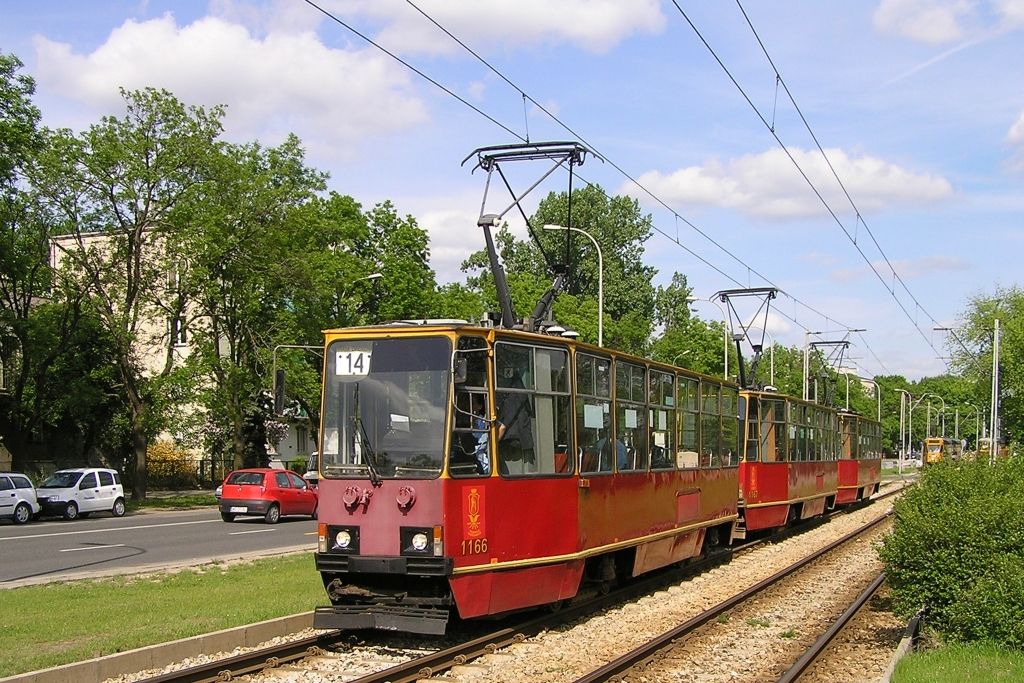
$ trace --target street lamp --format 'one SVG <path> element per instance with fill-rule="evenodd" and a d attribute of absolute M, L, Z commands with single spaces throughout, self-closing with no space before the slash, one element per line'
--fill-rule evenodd
<path fill-rule="evenodd" d="M 977 454 L 979 447 L 979 438 L 980 416 L 981 412 L 978 407 L 970 403 L 965 403 L 965 405 L 971 408 L 975 411 L 976 421 L 976 430 L 975 451 Z"/>
<path fill-rule="evenodd" d="M 599 279 L 598 286 L 599 290 L 598 294 L 599 300 L 598 335 L 598 346 L 603 346 L 603 256 L 602 251 L 596 239 L 588 232 L 579 228 L 551 225 L 549 224 L 542 227 L 546 230 L 568 230 L 574 232 L 580 233 L 588 237 L 593 244 L 597 252 L 599 261 Z"/>
<path fill-rule="evenodd" d="M 718 301 L 706 298 L 692 297 L 687 297 L 686 302 L 693 303 L 698 301 L 711 303 L 716 305 L 722 314 L 724 327 L 724 367 L 723 376 L 728 381 L 728 359 L 729 337 L 729 319 L 724 309 Z"/>

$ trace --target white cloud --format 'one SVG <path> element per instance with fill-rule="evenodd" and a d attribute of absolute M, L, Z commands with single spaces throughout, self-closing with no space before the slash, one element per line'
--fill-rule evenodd
<path fill-rule="evenodd" d="M 1024 0 L 991 0 L 987 2 L 976 0 L 882 0 L 873 17 L 874 27 L 881 33 L 896 35 L 916 41 L 935 45 L 959 40 L 969 35 L 977 37 L 983 34 L 1008 30 L 1024 26 Z"/>
<path fill-rule="evenodd" d="M 774 219 L 786 219 L 825 215 L 824 208 L 783 150 L 779 149 L 756 155 L 748 154 L 724 164 L 712 158 L 702 166 L 687 167 L 664 176 L 660 171 L 650 171 L 640 176 L 639 182 L 667 202 L 679 205 L 706 205 L 735 208 L 750 216 Z M 877 211 L 895 206 L 929 204 L 949 198 L 954 191 L 947 180 L 928 174 L 916 174 L 877 157 L 866 155 L 854 158 L 840 149 L 825 149 L 830 161 L 862 212 Z M 820 152 L 791 148 L 790 152 L 834 210 L 846 212 L 850 207 Z M 630 182 L 619 190 L 642 198 L 647 196 Z"/>
<path fill-rule="evenodd" d="M 963 258 L 941 255 L 919 257 L 915 259 L 899 259 L 891 262 L 893 268 L 904 281 L 921 278 L 925 276 L 968 271 L 976 266 Z M 857 268 L 842 269 L 831 272 L 830 276 L 833 280 L 842 281 L 851 281 L 871 272 L 867 265 Z M 874 267 L 885 278 L 891 275 L 890 267 L 882 260 L 873 262 Z"/>
<path fill-rule="evenodd" d="M 528 45 L 569 43 L 594 52 L 604 52 L 634 33 L 656 33 L 664 28 L 665 20 L 657 0 L 490 0 L 414 0 L 420 9 L 476 50 L 486 50 L 495 46 L 506 48 Z M 452 53 L 461 49 L 404 0 L 328 0 L 324 5 L 331 11 L 350 16 L 363 15 L 386 23 L 377 38 L 388 47 L 403 53 L 422 52 Z"/>
<path fill-rule="evenodd" d="M 1016 148 L 1016 152 L 1009 161 L 1010 168 L 1017 170 L 1024 170 L 1024 112 L 1022 112 L 1015 123 L 1010 128 L 1007 135 L 1007 143 L 1012 147 Z"/>
<path fill-rule="evenodd" d="M 873 16 L 873 22 L 876 29 L 883 33 L 895 34 L 912 40 L 934 44 L 939 44 L 960 39 L 965 31 L 960 23 L 974 12 L 974 4 L 966 0 L 883 0 Z"/>
<path fill-rule="evenodd" d="M 481 229 L 476 224 L 478 215 L 474 212 L 465 210 L 431 210 L 418 214 L 417 219 L 418 225 L 429 233 L 430 240 L 430 265 L 434 269 L 439 283 L 460 282 L 466 275 L 460 271 L 461 263 L 470 255 L 483 247 L 483 238 Z"/>
<path fill-rule="evenodd" d="M 113 113 L 123 106 L 117 89 L 165 88 L 187 103 L 229 105 L 225 125 L 232 136 L 263 138 L 265 142 L 277 142 L 291 131 L 324 147 L 321 152 L 346 151 L 367 136 L 382 135 L 411 127 L 427 119 L 426 106 L 409 91 L 408 74 L 384 56 L 369 51 L 328 49 L 313 32 L 275 32 L 257 39 L 243 26 L 210 16 L 180 28 L 170 13 L 161 18 L 142 22 L 130 20 L 112 31 L 106 42 L 89 55 L 74 54 L 71 47 L 37 35 L 34 40 L 38 56 L 37 77 L 42 89 L 76 99 L 103 113 Z"/>

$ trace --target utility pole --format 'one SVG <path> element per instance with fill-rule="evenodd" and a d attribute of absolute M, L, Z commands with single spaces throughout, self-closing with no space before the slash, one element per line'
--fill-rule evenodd
<path fill-rule="evenodd" d="M 998 318 L 994 320 L 993 355 L 992 382 L 991 411 L 990 452 L 990 465 L 995 463 L 996 453 L 998 447 L 999 433 L 999 365 L 1000 343 L 1000 322 Z"/>

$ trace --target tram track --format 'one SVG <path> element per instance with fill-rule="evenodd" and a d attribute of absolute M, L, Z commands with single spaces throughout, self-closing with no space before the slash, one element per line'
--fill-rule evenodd
<path fill-rule="evenodd" d="M 345 681 L 353 683 L 404 683 L 430 677 L 524 641 L 541 633 L 593 615 L 708 571 L 765 544 L 777 544 L 791 537 L 819 527 L 835 516 L 849 514 L 898 493 L 902 488 L 894 487 L 865 502 L 763 538 L 757 539 L 690 563 L 683 567 L 660 572 L 633 582 L 607 595 L 599 595 L 568 606 L 556 613 L 504 619 L 501 628 L 440 650 L 424 653 L 422 646 L 406 649 L 369 642 L 365 645 L 352 646 L 344 642 L 354 636 L 351 632 L 333 631 L 146 678 L 136 679 L 145 683 L 202 683 L 233 680 L 262 672 L 274 677 L 274 669 L 281 673 L 299 669 L 295 665 L 305 659 L 324 661 L 344 657 L 375 659 L 385 666 L 372 673 L 351 676 L 323 670 L 324 680 Z M 406 662 L 382 661 L 375 653 L 387 648 L 397 658 L 409 656 Z M 380 632 L 363 632 L 360 636 L 373 640 Z"/>
<path fill-rule="evenodd" d="M 632 672 L 638 673 L 664 655 L 665 651 L 675 646 L 676 642 L 763 593 L 767 589 L 775 586 L 834 550 L 861 536 L 889 519 L 888 514 L 872 521 L 838 539 L 709 609 L 623 655 L 575 680 L 574 683 L 601 683 L 628 680 Z"/>

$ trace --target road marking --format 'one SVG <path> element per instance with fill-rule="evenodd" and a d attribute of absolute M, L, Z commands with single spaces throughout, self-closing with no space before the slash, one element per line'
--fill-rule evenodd
<path fill-rule="evenodd" d="M 141 525 L 126 527 L 115 527 L 104 529 L 98 529 L 39 534 L 19 536 L 10 536 L 0 537 L 0 541 L 6 541 L 41 538 L 113 532 L 120 531 L 146 529 L 212 523 L 221 523 L 220 519 L 214 520 L 204 520 L 158 524 Z"/>
<path fill-rule="evenodd" d="M 126 544 L 114 544 L 112 545 L 96 545 L 92 546 L 75 548 L 65 549 L 60 549 L 59 552 L 74 552 L 79 551 L 100 549 L 113 548 L 124 547 Z"/>
<path fill-rule="evenodd" d="M 272 528 L 268 528 L 266 529 L 259 529 L 247 531 L 234 532 L 230 532 L 229 535 L 237 535 L 258 533 L 267 532 L 272 532 L 276 530 Z"/>
<path fill-rule="evenodd" d="M 306 532 L 304 535 L 308 536 L 313 535 L 318 535 L 318 532 Z"/>

